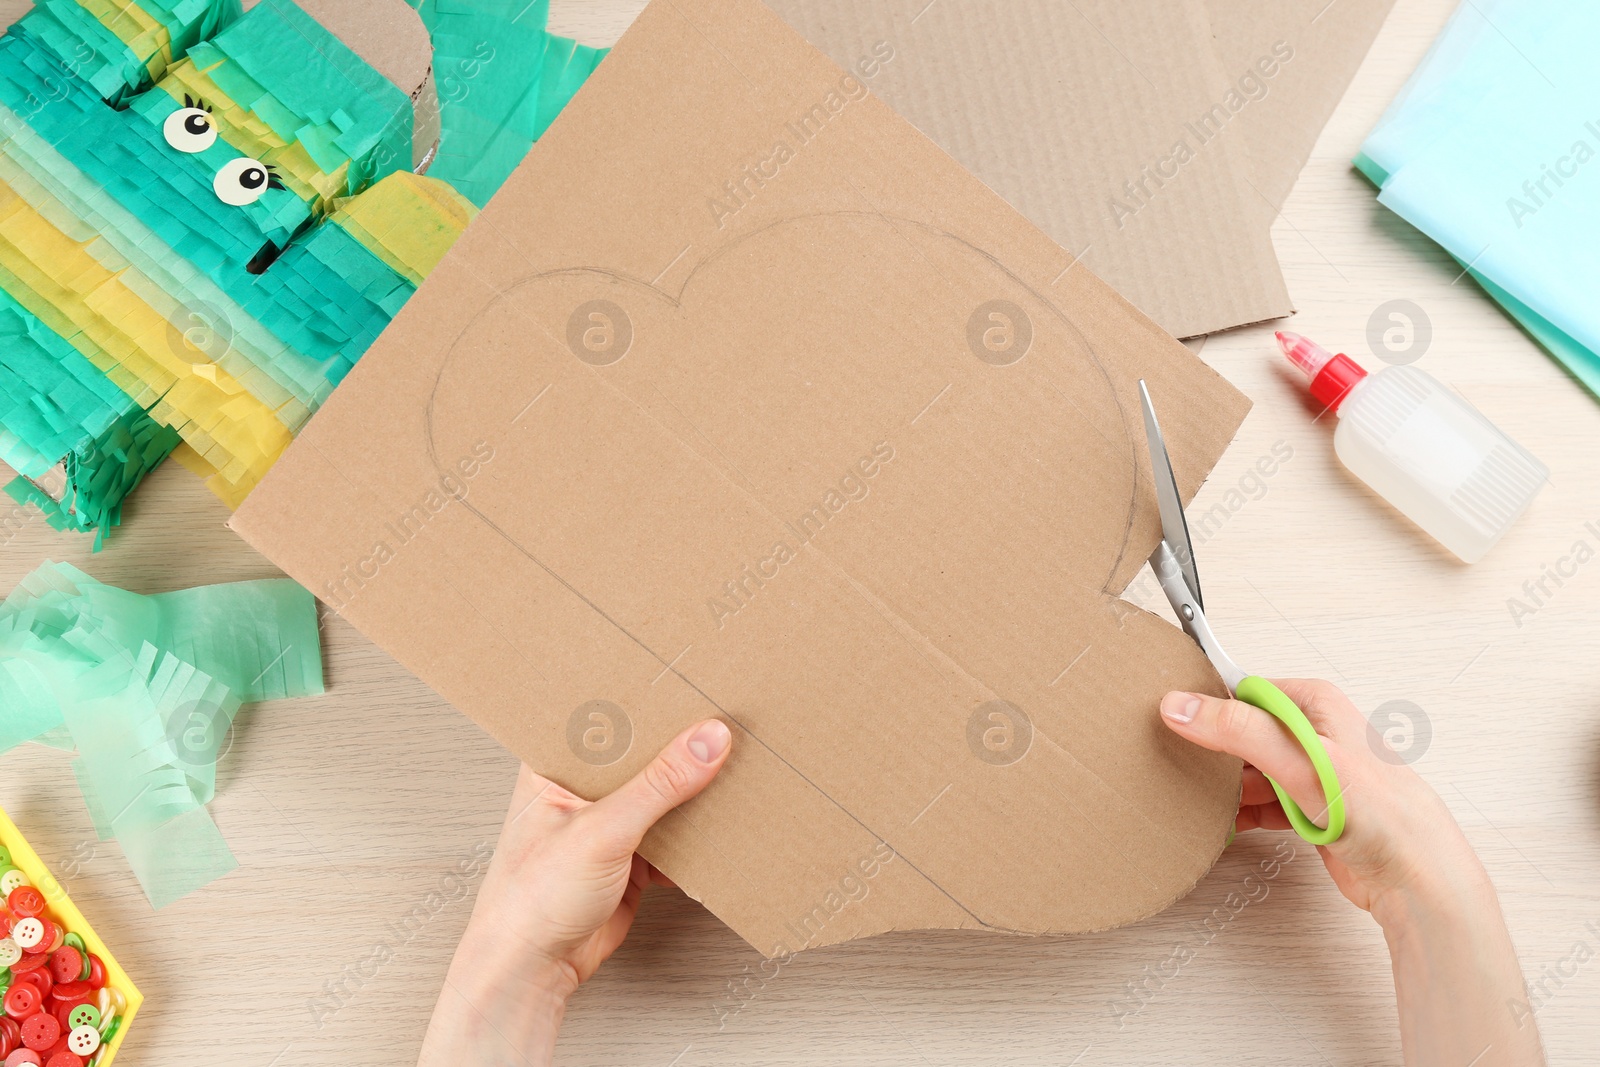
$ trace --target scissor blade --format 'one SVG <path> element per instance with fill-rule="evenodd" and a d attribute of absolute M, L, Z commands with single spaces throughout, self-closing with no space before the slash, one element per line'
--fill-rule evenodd
<path fill-rule="evenodd" d="M 1177 561 L 1185 583 L 1195 602 L 1203 607 L 1203 599 L 1191 540 L 1182 503 L 1168 453 L 1145 382 L 1142 378 L 1139 383 L 1147 441 L 1164 539 Z"/>

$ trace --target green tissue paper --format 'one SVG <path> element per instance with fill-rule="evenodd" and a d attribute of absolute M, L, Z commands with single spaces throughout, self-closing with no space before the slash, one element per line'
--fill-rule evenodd
<path fill-rule="evenodd" d="M 318 694 L 323 691 L 320 642 L 314 598 L 289 579 L 217 585 L 146 596 L 111 587 L 66 564 L 47 562 L 22 581 L 0 606 L 0 750 L 31 740 L 58 745 L 67 740 L 78 754 L 72 766 L 98 835 L 118 840 L 152 906 L 159 909 L 238 866 L 205 806 L 215 794 L 216 762 L 242 703 Z"/>
<path fill-rule="evenodd" d="M 546 32 L 549 0 L 408 0 L 420 13 L 434 44 L 434 76 L 440 104 L 441 138 L 437 157 L 427 174 L 447 180 L 477 206 L 484 207 L 610 50 L 592 48 Z"/>

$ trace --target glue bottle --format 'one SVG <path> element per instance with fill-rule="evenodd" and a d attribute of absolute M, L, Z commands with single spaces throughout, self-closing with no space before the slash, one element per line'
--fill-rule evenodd
<path fill-rule="evenodd" d="M 1279 331 L 1276 336 L 1285 355 L 1309 377 L 1311 395 L 1337 414 L 1339 422 L 1333 438 L 1336 455 L 1349 470 L 1467 564 L 1481 559 L 1527 508 L 1549 475 L 1546 467 L 1459 396 L 1426 372 L 1409 365 L 1391 366 L 1371 375 L 1344 354 L 1334 354 L 1300 335 Z"/>

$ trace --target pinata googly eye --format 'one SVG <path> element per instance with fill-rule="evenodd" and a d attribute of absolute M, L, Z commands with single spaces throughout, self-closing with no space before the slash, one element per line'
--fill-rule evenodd
<path fill-rule="evenodd" d="M 269 188 L 282 189 L 284 185 L 271 166 L 246 157 L 241 157 L 230 161 L 221 167 L 214 178 L 213 187 L 218 199 L 232 206 L 247 206 L 259 200 Z"/>
<path fill-rule="evenodd" d="M 180 152 L 191 154 L 199 153 L 209 148 L 216 142 L 218 134 L 215 122 L 204 104 L 185 96 L 185 106 L 169 115 L 163 124 L 163 134 L 168 145 Z"/>

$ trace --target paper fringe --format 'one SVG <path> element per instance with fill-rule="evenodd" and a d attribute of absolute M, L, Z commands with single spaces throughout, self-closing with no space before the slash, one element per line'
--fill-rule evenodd
<path fill-rule="evenodd" d="M 287 579 L 208 586 L 147 597 L 111 587 L 66 564 L 46 563 L 27 577 L 0 606 L 0 751 L 29 740 L 60 742 L 63 729 L 79 754 L 72 765 L 98 835 L 118 840 L 153 907 L 159 908 L 230 871 L 237 865 L 205 807 L 215 794 L 216 761 L 242 703 L 310 695 L 324 691 L 315 598 Z"/>
<path fill-rule="evenodd" d="M 42 0 L 0 42 L 0 386 L 0 456 L 24 477 L 6 489 L 13 498 L 37 503 L 57 528 L 96 531 L 96 548 L 120 520 L 122 500 L 171 452 L 232 507 L 241 502 L 416 289 L 606 53 L 546 33 L 544 0 L 414 1 L 432 34 L 441 100 L 442 146 L 429 177 L 410 174 L 412 111 L 406 96 L 289 0 L 265 0 L 243 16 L 236 3 L 207 0 Z M 223 205 L 209 187 L 219 165 L 242 154 L 274 166 L 284 184 L 243 209 Z M 198 154 L 179 154 L 164 143 L 162 123 L 187 98 L 205 100 L 220 133 L 215 145 Z M 64 470 L 66 490 L 59 500 L 36 481 L 51 470 Z M 250 270 L 259 254 L 283 249 L 263 272 Z"/>

